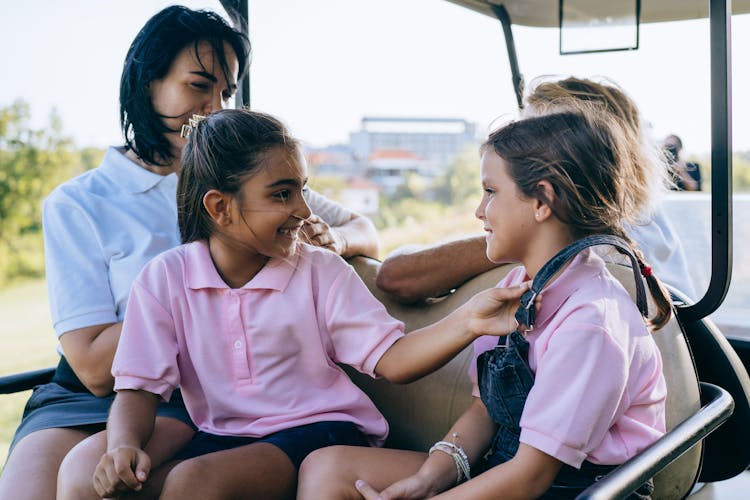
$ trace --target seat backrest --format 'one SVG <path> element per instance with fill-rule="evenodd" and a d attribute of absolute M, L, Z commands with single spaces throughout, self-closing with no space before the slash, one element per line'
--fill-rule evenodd
<path fill-rule="evenodd" d="M 691 351 L 677 318 L 673 315 L 669 322 L 661 329 L 653 333 L 653 337 L 661 353 L 664 373 L 668 391 L 666 405 L 666 427 L 668 431 L 700 409 L 700 395 L 698 379 Z M 701 445 L 699 444 L 690 450 L 654 478 L 655 488 L 652 498 L 671 499 L 682 499 L 688 494 L 698 476 L 701 466 Z M 634 298 L 635 288 L 632 271 L 629 267 L 617 264 L 608 264 L 608 269 L 623 285 Z M 655 306 L 649 293 L 649 310 L 653 313 Z"/>
<path fill-rule="evenodd" d="M 385 446 L 413 450 L 424 451 L 437 441 L 441 439 L 471 402 L 471 384 L 467 375 L 468 368 L 473 356 L 473 350 L 470 345 L 445 366 L 431 374 L 410 384 L 396 385 L 383 380 L 376 380 L 347 368 L 348 374 L 371 398 L 388 420 L 391 430 Z M 404 322 L 408 332 L 436 322 L 464 303 L 476 293 L 496 285 L 513 266 L 501 266 L 470 280 L 447 297 L 418 305 L 404 305 L 393 300 L 375 286 L 375 277 L 380 264 L 375 260 L 359 257 L 349 261 L 374 295 L 384 304 L 391 315 Z"/>
<path fill-rule="evenodd" d="M 750 378 L 741 360 L 724 336 L 710 319 L 706 318 L 695 321 L 687 321 L 680 314 L 681 308 L 677 306 L 677 315 L 692 350 L 699 380 L 717 385 L 728 391 L 734 400 L 735 405 L 733 414 L 727 421 L 704 440 L 704 453 L 703 464 L 699 480 L 703 482 L 721 481 L 735 476 L 746 470 L 750 465 Z M 678 292 L 671 290 L 676 301 L 685 299 Z"/>
<path fill-rule="evenodd" d="M 391 432 L 385 446 L 423 451 L 442 438 L 471 402 L 471 385 L 467 375 L 469 364 L 473 358 L 473 349 L 469 346 L 445 366 L 433 373 L 411 384 L 396 385 L 383 380 L 374 380 L 351 369 L 346 370 L 354 381 L 368 394 L 388 420 Z M 495 286 L 515 265 L 504 265 L 473 278 L 450 295 L 427 304 L 405 305 L 395 302 L 375 286 L 375 277 L 380 264 L 375 260 L 358 257 L 349 261 L 373 294 L 384 303 L 390 314 L 404 322 L 407 332 L 438 321 L 480 291 Z M 654 337 L 662 354 L 668 390 L 666 416 L 668 431 L 700 408 L 700 398 L 697 379 L 690 353 L 677 321 L 673 318 L 666 327 L 655 333 Z M 656 491 L 653 498 L 668 499 L 684 498 L 690 490 L 699 472 L 701 453 L 700 446 L 696 446 L 664 470 L 655 480 Z M 635 292 L 632 271 L 628 267 L 609 263 L 608 268 L 624 285 L 633 297 Z"/>

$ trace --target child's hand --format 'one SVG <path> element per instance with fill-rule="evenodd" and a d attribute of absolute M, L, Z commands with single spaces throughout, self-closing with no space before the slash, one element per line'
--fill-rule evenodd
<path fill-rule="evenodd" d="M 366 500 L 391 500 L 402 499 L 406 500 L 427 498 L 435 495 L 439 492 L 432 489 L 429 483 L 421 478 L 418 473 L 393 484 L 386 489 L 379 493 L 367 483 L 362 480 L 356 480 L 355 487 L 364 498 Z"/>
<path fill-rule="evenodd" d="M 103 455 L 97 466 L 92 480 L 95 491 L 99 496 L 107 498 L 117 496 L 122 493 L 134 491 L 140 491 L 149 474 L 151 463 L 149 456 L 139 448 L 131 446 L 121 446 Z"/>
<path fill-rule="evenodd" d="M 466 305 L 469 309 L 469 319 L 468 328 L 475 336 L 488 335 L 500 336 L 509 334 L 517 328 L 518 324 L 515 318 L 515 312 L 519 305 L 521 296 L 529 289 L 531 282 L 527 281 L 519 285 L 509 288 L 492 288 L 479 293 L 472 298 Z"/>

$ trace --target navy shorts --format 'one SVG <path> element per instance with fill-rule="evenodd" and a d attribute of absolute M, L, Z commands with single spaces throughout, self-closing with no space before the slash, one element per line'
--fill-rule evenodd
<path fill-rule="evenodd" d="M 17 429 L 10 447 L 10 450 L 24 437 L 34 432 L 49 428 L 79 428 L 94 433 L 105 429 L 109 410 L 114 399 L 115 393 L 102 397 L 94 396 L 80 381 L 64 357 L 62 356 L 50 383 L 36 386 L 25 407 L 21 423 Z M 158 416 L 175 418 L 195 428 L 186 410 L 179 390 L 174 390 L 169 402 L 160 402 L 157 411 Z"/>
<path fill-rule="evenodd" d="M 281 449 L 290 459 L 297 470 L 307 455 L 316 450 L 325 447 L 335 445 L 369 446 L 365 436 L 352 422 L 336 421 L 324 421 L 287 429 L 262 437 L 224 436 L 198 431 L 192 440 L 174 459 L 185 460 L 207 454 L 236 448 L 256 443 L 269 443 Z"/>

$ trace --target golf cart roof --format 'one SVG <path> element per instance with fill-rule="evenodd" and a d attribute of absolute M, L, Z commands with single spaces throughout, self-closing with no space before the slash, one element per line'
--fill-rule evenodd
<path fill-rule="evenodd" d="M 536 27 L 557 27 L 559 23 L 559 0 L 447 0 L 453 3 L 469 8 L 494 18 L 496 17 L 492 10 L 491 5 L 504 6 L 513 24 Z M 708 2 L 704 0 L 641 0 L 640 22 L 645 23 L 672 21 L 704 18 L 708 17 Z M 585 11 L 596 14 L 597 8 L 607 3 L 601 0 L 576 0 L 577 4 L 585 7 Z M 750 13 L 750 0 L 733 0 L 732 5 L 733 14 Z"/>

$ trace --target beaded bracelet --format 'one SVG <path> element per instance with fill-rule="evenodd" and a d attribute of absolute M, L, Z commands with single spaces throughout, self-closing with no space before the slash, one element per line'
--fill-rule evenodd
<path fill-rule="evenodd" d="M 460 484 L 465 479 L 467 480 L 471 478 L 470 473 L 470 466 L 468 458 L 466 454 L 462 448 L 456 444 L 445 441 L 439 441 L 432 446 L 429 451 L 429 455 L 436 451 L 440 451 L 447 454 L 453 458 L 457 468 L 457 480 L 456 484 Z"/>

